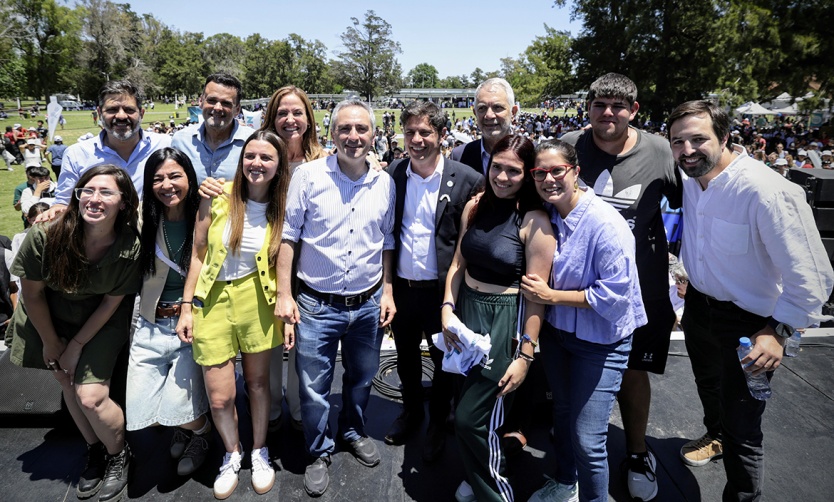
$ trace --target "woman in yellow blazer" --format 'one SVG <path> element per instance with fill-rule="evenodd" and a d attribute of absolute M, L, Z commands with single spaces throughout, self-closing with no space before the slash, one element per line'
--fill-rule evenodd
<path fill-rule="evenodd" d="M 269 411 L 269 364 L 272 349 L 282 343 L 283 326 L 273 316 L 276 293 L 275 263 L 281 239 L 286 196 L 290 175 L 285 144 L 274 132 L 258 131 L 246 140 L 233 183 L 225 183 L 222 196 L 201 201 L 195 231 L 192 261 L 183 294 L 182 309 L 177 331 L 182 340 L 192 342 L 195 361 L 202 366 L 212 417 L 226 449 L 224 460 L 214 484 L 215 498 L 224 499 L 231 495 L 237 485 L 242 453 L 238 432 L 235 404 L 235 358 L 239 350 L 242 354 L 243 372 L 249 395 L 253 434 L 252 465 L 252 483 L 256 493 L 265 493 L 273 487 L 275 476 L 265 444 Z"/>

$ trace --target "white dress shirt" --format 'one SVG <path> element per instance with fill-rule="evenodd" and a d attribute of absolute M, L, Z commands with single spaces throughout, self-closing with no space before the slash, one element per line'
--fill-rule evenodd
<path fill-rule="evenodd" d="M 398 277 L 417 281 L 434 280 L 438 278 L 436 249 L 434 243 L 436 209 L 444 164 L 443 157 L 439 156 L 438 164 L 433 174 L 425 178 L 413 172 L 410 161 L 406 171 L 407 180 L 400 236 L 401 241 L 397 269 Z"/>
<path fill-rule="evenodd" d="M 805 327 L 823 320 L 821 308 L 828 298 L 834 284 L 834 272 L 823 245 L 803 188 L 785 179 L 762 163 L 746 156 L 737 156 L 703 191 L 697 179 L 684 176 L 683 230 L 682 257 L 692 285 L 701 292 L 722 301 L 732 301 L 744 310 L 797 327 Z"/>

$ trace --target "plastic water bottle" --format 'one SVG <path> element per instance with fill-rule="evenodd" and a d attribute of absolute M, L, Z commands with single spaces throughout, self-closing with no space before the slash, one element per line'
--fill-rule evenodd
<path fill-rule="evenodd" d="M 756 376 L 744 369 L 746 366 L 742 364 L 742 369 L 747 382 L 748 387 L 752 396 L 758 400 L 765 400 L 771 397 L 772 391 L 768 380 L 765 373 L 760 374 Z M 738 340 L 740 345 L 736 351 L 740 361 L 752 351 L 752 344 L 748 337 L 743 337 Z"/>
<path fill-rule="evenodd" d="M 796 329 L 793 334 L 787 339 L 785 344 L 784 349 L 785 356 L 790 357 L 794 357 L 798 356 L 800 345 L 801 333 Z"/>

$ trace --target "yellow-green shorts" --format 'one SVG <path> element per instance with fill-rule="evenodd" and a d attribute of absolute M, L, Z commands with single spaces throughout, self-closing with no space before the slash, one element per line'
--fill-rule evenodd
<path fill-rule="evenodd" d="M 258 353 L 274 348 L 283 343 L 283 323 L 274 317 L 274 304 L 269 304 L 262 292 L 262 286 L 257 271 L 243 278 L 227 281 L 216 281 L 205 299 L 202 307 L 193 306 L 194 318 L 194 328 L 193 351 L 195 361 L 201 366 L 209 366 L 223 363 L 235 357 L 239 351 L 245 353 Z"/>

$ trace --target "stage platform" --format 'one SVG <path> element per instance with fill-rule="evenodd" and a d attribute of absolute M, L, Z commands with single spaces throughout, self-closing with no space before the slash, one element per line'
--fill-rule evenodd
<path fill-rule="evenodd" d="M 800 357 L 785 360 L 773 379 L 773 394 L 764 417 L 766 461 L 765 478 L 765 499 L 776 501 L 831 501 L 834 483 L 834 330 L 828 329 L 804 336 Z M 361 466 L 349 453 L 336 452 L 330 472 L 331 485 L 320 501 L 454 501 L 454 490 L 464 475 L 453 436 L 450 432 L 444 457 L 432 466 L 421 462 L 422 433 L 403 446 L 388 446 L 382 441 L 386 430 L 399 411 L 399 405 L 374 391 L 367 411 L 368 431 L 381 452 L 382 461 L 375 469 Z M 721 459 L 702 467 L 687 467 L 677 457 L 681 444 L 704 433 L 700 406 L 683 340 L 673 340 L 666 375 L 652 375 L 653 399 L 647 441 L 658 459 L 659 501 L 720 501 L 725 478 Z M 84 441 L 71 427 L 62 427 L 52 418 L 0 416 L 0 498 L 4 501 L 53 501 L 76 500 L 75 485 L 83 463 Z M 179 478 L 167 453 L 172 431 L 153 428 L 127 435 L 135 456 L 128 495 L 131 500 L 175 501 L 214 500 L 211 487 L 223 454 L 216 440 L 206 464 L 191 478 Z M 303 490 L 303 474 L 307 462 L 301 435 L 286 424 L 268 443 L 277 473 L 277 483 L 270 493 L 259 497 L 251 488 L 248 458 L 244 463 L 238 488 L 229 501 L 281 500 L 285 502 L 311 500 Z M 508 459 L 509 476 L 518 501 L 525 501 L 543 482 L 553 458 L 545 412 L 539 412 L 528 435 L 529 444 L 522 453 Z M 621 465 L 625 455 L 622 425 L 616 405 L 609 427 L 610 501 L 629 501 Z M 335 431 L 335 417 L 341 405 L 341 372 L 333 383 L 331 425 Z M 239 399 L 238 407 L 242 425 L 248 420 L 245 404 Z M 243 446 L 251 445 L 251 434 L 243 428 Z M 386 381 L 396 382 L 396 373 L 386 376 Z"/>

